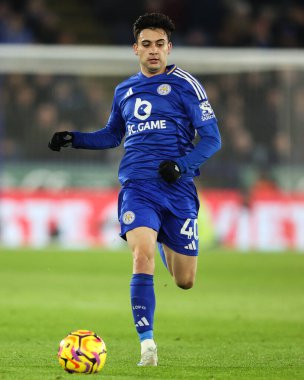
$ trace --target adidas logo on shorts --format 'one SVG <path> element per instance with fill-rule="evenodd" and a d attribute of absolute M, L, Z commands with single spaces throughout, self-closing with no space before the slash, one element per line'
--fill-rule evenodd
<path fill-rule="evenodd" d="M 196 250 L 196 244 L 194 239 L 191 243 L 183 247 L 186 249 L 192 250 Z"/>

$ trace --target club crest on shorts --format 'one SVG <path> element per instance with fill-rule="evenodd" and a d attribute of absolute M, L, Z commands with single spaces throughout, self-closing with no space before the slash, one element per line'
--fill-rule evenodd
<path fill-rule="evenodd" d="M 130 211 L 126 211 L 123 215 L 122 220 L 123 218 L 123 223 L 128 225 L 132 223 L 135 219 L 135 215 L 134 212 Z"/>
<path fill-rule="evenodd" d="M 157 89 L 158 94 L 161 95 L 168 95 L 171 91 L 171 86 L 168 84 L 161 84 Z"/>

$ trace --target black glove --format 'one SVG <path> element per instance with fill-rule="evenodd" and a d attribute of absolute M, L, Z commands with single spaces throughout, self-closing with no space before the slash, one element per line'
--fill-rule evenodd
<path fill-rule="evenodd" d="M 62 132 L 55 132 L 51 140 L 48 144 L 48 146 L 51 150 L 56 151 L 60 151 L 61 147 L 67 147 L 72 145 L 73 137 L 72 133 L 68 132 L 69 131 L 66 131 Z"/>
<path fill-rule="evenodd" d="M 181 176 L 181 171 L 179 167 L 176 162 L 170 160 L 166 160 L 166 161 L 161 162 L 159 166 L 159 173 L 164 180 L 169 183 L 173 183 L 177 181 Z"/>

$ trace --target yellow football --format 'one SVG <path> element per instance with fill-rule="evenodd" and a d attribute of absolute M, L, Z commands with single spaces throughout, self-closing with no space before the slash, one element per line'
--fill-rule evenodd
<path fill-rule="evenodd" d="M 105 342 L 95 333 L 89 330 L 78 330 L 73 332 L 72 332 L 63 339 L 60 343 L 58 351 L 58 359 L 60 364 L 64 370 L 70 373 L 81 373 L 90 374 L 100 372 L 105 364 L 107 353 Z"/>

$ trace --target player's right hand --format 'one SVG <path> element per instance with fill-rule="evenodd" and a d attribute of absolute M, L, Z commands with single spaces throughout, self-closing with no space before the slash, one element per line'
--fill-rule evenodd
<path fill-rule="evenodd" d="M 54 151 L 61 151 L 59 150 L 63 147 L 68 147 L 72 145 L 73 138 L 73 134 L 67 131 L 62 131 L 64 132 L 55 132 L 47 146 Z"/>

